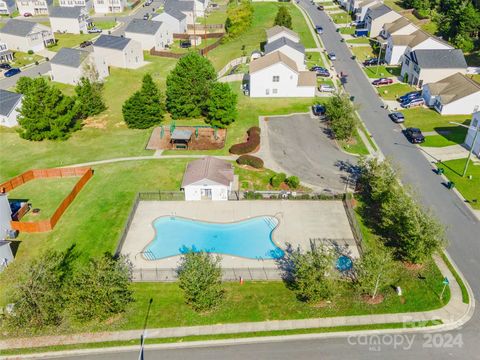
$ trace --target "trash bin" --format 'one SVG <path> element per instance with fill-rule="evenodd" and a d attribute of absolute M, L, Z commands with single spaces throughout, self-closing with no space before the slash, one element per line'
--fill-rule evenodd
<path fill-rule="evenodd" d="M 351 57 L 352 60 L 355 60 L 356 58 L 355 54 L 354 56 L 353 54 Z"/>
<path fill-rule="evenodd" d="M 350 101 L 354 102 L 355 98 L 355 96 L 350 96 Z"/>
<path fill-rule="evenodd" d="M 437 171 L 437 175 L 441 175 L 444 174 L 444 169 L 442 168 L 438 168 Z"/>
<path fill-rule="evenodd" d="M 450 180 L 447 184 L 447 188 L 449 189 L 453 189 L 455 187 L 455 183 L 451 181 Z"/>

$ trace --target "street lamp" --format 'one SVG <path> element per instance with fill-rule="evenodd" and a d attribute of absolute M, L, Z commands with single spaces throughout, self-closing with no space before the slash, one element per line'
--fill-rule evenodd
<path fill-rule="evenodd" d="M 149 315 L 151 307 L 153 300 L 153 298 L 150 298 L 144 323 L 143 331 L 140 337 L 140 346 L 141 346 L 139 355 L 138 360 L 144 360 L 144 347 L 146 335 L 146 329 Z"/>
<path fill-rule="evenodd" d="M 379 54 L 377 58 L 377 66 L 375 75 L 376 75 L 377 77 L 380 64 L 380 59 L 383 46 L 383 43 L 378 40 L 371 38 L 370 39 L 370 40 L 375 42 L 379 43 L 380 47 Z"/>
<path fill-rule="evenodd" d="M 462 175 L 462 177 L 465 177 L 468 167 L 471 156 L 475 147 L 476 142 L 478 133 L 480 132 L 480 121 L 477 121 L 477 123 L 475 131 L 474 136 L 469 152 L 469 154 L 466 161 Z M 454 124 L 470 129 L 472 127 L 456 122 L 451 122 L 449 123 Z"/>

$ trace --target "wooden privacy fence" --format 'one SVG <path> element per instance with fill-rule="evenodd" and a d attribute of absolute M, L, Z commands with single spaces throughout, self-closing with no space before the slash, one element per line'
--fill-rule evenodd
<path fill-rule="evenodd" d="M 49 231 L 53 229 L 65 211 L 88 181 L 93 175 L 93 170 L 90 168 L 63 168 L 45 169 L 29 170 L 18 176 L 1 184 L 0 185 L 0 190 L 8 192 L 18 187 L 31 180 L 42 178 L 57 178 L 79 176 L 80 178 L 73 188 L 71 192 L 67 195 L 51 217 L 49 219 L 33 222 L 11 221 L 11 227 L 15 230 L 32 233 Z"/>
<path fill-rule="evenodd" d="M 198 33 L 194 34 L 186 33 L 174 33 L 173 35 L 173 39 L 185 39 L 183 40 L 189 39 L 195 36 L 196 37 L 201 37 L 202 39 L 217 38 L 221 38 L 226 34 L 222 32 L 216 32 L 214 33 Z"/>

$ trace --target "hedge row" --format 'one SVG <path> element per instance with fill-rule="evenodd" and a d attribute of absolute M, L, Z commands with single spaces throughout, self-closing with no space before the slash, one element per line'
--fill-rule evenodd
<path fill-rule="evenodd" d="M 246 142 L 233 145 L 229 150 L 230 153 L 240 155 L 249 153 L 255 150 L 260 144 L 260 127 L 251 127 L 247 132 L 248 137 Z"/>
<path fill-rule="evenodd" d="M 257 169 L 259 169 L 263 168 L 264 164 L 263 160 L 262 159 L 255 156 L 249 155 L 241 155 L 241 156 L 237 158 L 236 162 L 240 165 L 247 165 Z"/>

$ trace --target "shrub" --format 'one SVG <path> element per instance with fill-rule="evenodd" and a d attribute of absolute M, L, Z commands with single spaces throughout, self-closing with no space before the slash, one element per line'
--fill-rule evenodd
<path fill-rule="evenodd" d="M 33 50 L 28 50 L 28 52 L 26 52 L 30 55 L 34 54 Z"/>
<path fill-rule="evenodd" d="M 274 175 L 270 180 L 271 185 L 276 188 L 280 186 L 286 179 L 286 174 L 282 173 L 277 173 L 279 174 Z"/>
<path fill-rule="evenodd" d="M 249 155 L 242 155 L 236 160 L 239 165 L 247 165 L 257 169 L 259 169 L 263 168 L 264 164 L 264 163 L 262 159 L 255 156 Z"/>
<path fill-rule="evenodd" d="M 296 176 L 291 176 L 286 179 L 285 178 L 285 182 L 290 188 L 295 189 L 299 186 L 300 182 L 299 178 Z"/>
<path fill-rule="evenodd" d="M 246 142 L 233 145 L 229 150 L 230 153 L 240 155 L 249 153 L 255 150 L 259 146 L 260 142 L 260 127 L 251 127 L 247 132 L 248 137 Z"/>

